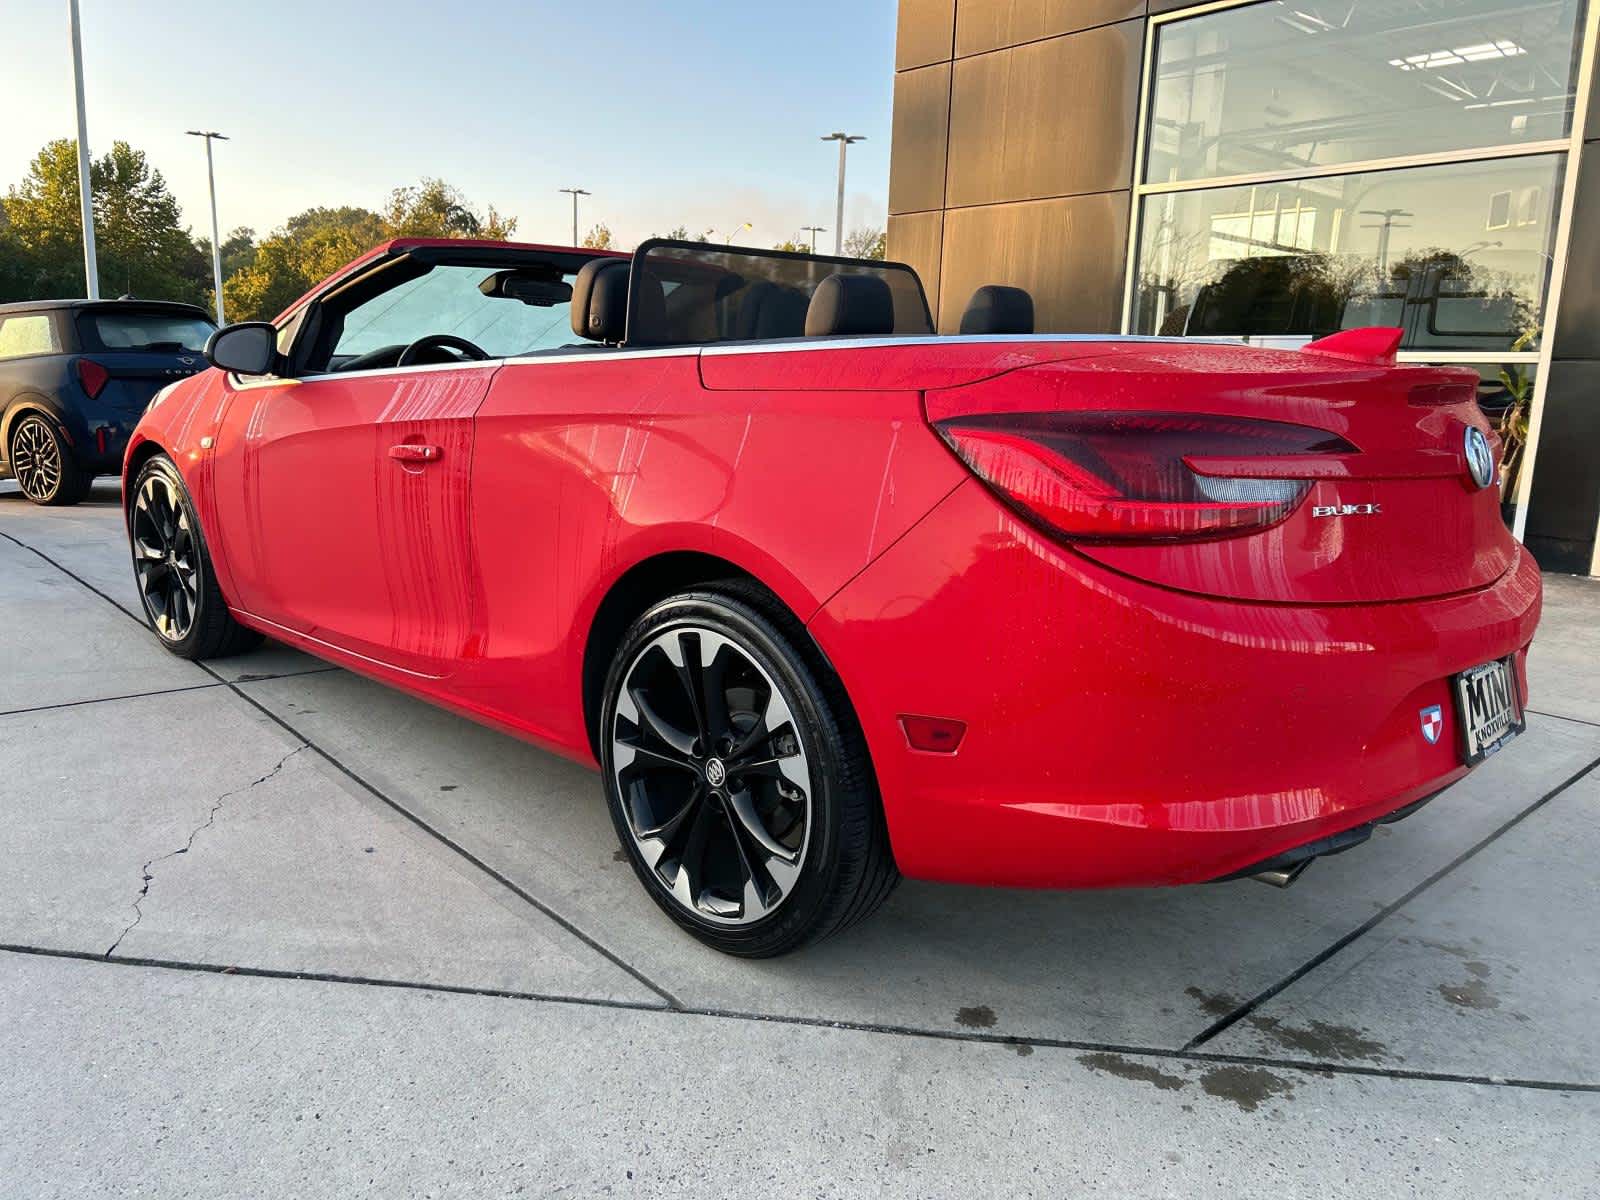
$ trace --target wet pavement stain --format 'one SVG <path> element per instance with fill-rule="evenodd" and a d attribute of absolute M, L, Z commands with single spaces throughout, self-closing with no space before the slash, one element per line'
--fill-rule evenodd
<path fill-rule="evenodd" d="M 1215 1017 L 1227 1016 L 1239 1007 L 1240 1000 L 1226 993 L 1209 993 L 1195 986 L 1185 988 L 1185 994 L 1195 1000 L 1206 1014 Z"/>
<path fill-rule="evenodd" d="M 1027 1057 L 1033 1055 L 1035 1049 L 1032 1045 L 1025 1043 L 1017 1043 L 1014 1047 L 1016 1054 L 1020 1057 Z"/>
<path fill-rule="evenodd" d="M 628 861 L 628 856 L 624 848 L 619 847 L 613 851 L 612 856 L 613 861 L 621 863 Z"/>
<path fill-rule="evenodd" d="M 1106 1052 L 1096 1052 L 1079 1055 L 1079 1062 L 1093 1070 L 1130 1080 L 1149 1083 L 1163 1091 L 1175 1091 L 1184 1088 L 1188 1081 L 1182 1077 L 1168 1073 L 1148 1064 L 1129 1060 L 1118 1054 Z"/>
<path fill-rule="evenodd" d="M 1490 991 L 1481 979 L 1475 979 L 1456 985 L 1443 984 L 1438 985 L 1438 991 L 1445 1000 L 1461 1009 L 1490 1010 L 1499 1008 L 1499 1000 Z"/>
<path fill-rule="evenodd" d="M 1266 1101 L 1274 1097 L 1293 1098 L 1293 1088 L 1289 1081 L 1270 1071 L 1260 1068 L 1232 1065 L 1210 1069 L 1200 1079 L 1202 1089 L 1209 1095 L 1235 1103 L 1244 1111 L 1254 1112 Z"/>
<path fill-rule="evenodd" d="M 1322 1059 L 1383 1061 L 1387 1054 L 1387 1045 L 1367 1036 L 1360 1030 L 1315 1019 L 1305 1026 L 1289 1025 L 1274 1017 L 1253 1015 L 1248 1018 L 1249 1023 L 1281 1046 Z"/>
<path fill-rule="evenodd" d="M 993 1009 L 985 1005 L 958 1008 L 955 1018 L 956 1023 L 967 1028 L 991 1028 L 995 1026 L 997 1019 Z"/>

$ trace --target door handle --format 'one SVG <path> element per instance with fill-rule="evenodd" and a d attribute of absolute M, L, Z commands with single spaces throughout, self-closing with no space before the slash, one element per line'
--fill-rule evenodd
<path fill-rule="evenodd" d="M 390 447 L 389 454 L 390 458 L 404 462 L 431 462 L 439 460 L 443 454 L 439 445 L 404 443 Z"/>

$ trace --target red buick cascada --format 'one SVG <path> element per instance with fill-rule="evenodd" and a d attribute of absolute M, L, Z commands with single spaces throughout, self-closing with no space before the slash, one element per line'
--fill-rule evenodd
<path fill-rule="evenodd" d="M 599 767 L 616 830 L 644 887 L 667 914 L 704 942 L 737 955 L 774 955 L 851 924 L 881 903 L 899 877 L 1065 888 L 1192 883 L 1249 874 L 1284 879 L 1437 795 L 1520 730 L 1541 579 L 1499 518 L 1494 447 L 1467 371 L 1394 366 L 1395 330 L 1346 331 L 1295 352 L 1151 338 L 1031 336 L 1031 301 L 1009 288 L 980 290 L 959 336 L 935 336 L 915 273 L 889 264 L 652 241 L 630 257 L 525 245 L 411 240 L 387 243 L 325 282 L 276 321 L 225 328 L 207 347 L 212 369 L 161 392 L 134 433 L 124 468 L 127 526 L 144 609 L 164 646 L 189 659 L 237 653 L 263 633 Z"/>

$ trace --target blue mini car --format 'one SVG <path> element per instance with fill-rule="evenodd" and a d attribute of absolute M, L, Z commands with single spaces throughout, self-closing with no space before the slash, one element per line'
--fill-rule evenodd
<path fill-rule="evenodd" d="M 202 351 L 215 326 L 204 310 L 184 303 L 135 300 L 49 300 L 0 305 L 0 478 L 14 477 L 29 500 L 42 505 L 71 505 L 85 498 L 94 476 L 119 474 L 127 437 L 159 389 L 206 368 Z"/>

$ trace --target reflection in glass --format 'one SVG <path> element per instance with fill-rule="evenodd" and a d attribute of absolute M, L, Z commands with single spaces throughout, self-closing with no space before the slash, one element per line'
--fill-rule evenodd
<path fill-rule="evenodd" d="M 1569 134 L 1573 111 L 1581 0 L 1451 0 L 1447 3 L 1420 3 L 1416 0 L 1270 0 L 1165 24 L 1159 31 L 1144 182 L 1156 183 L 1269 172 L 1291 174 L 1307 167 L 1562 138 Z"/>
<path fill-rule="evenodd" d="M 1271 184 L 1147 195 L 1142 202 L 1134 331 L 1172 335 L 1239 336 L 1315 336 L 1371 324 L 1403 327 L 1402 349 L 1489 351 L 1536 348 L 1551 255 L 1564 156 L 1546 155 L 1345 175 Z"/>

